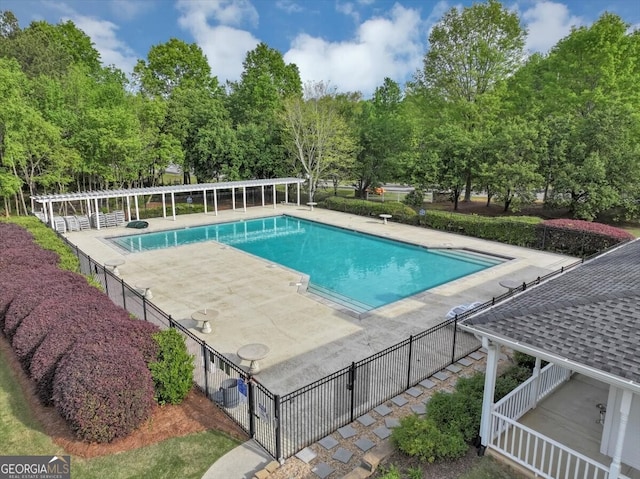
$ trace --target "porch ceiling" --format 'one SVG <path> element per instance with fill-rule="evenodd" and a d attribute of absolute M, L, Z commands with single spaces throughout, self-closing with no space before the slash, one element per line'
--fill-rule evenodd
<path fill-rule="evenodd" d="M 516 349 L 537 351 L 555 362 L 566 361 L 618 378 L 630 388 L 640 392 L 640 239 L 624 244 L 558 276 L 529 289 L 494 307 L 464 320 L 461 326 L 470 332 L 491 337 L 517 345 Z"/>

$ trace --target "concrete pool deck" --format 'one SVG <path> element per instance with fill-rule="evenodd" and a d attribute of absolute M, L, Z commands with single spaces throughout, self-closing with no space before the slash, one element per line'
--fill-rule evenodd
<path fill-rule="evenodd" d="M 455 306 L 476 301 L 486 301 L 507 291 L 498 283 L 505 280 L 530 281 L 575 262 L 575 258 L 390 222 L 384 225 L 382 220 L 304 206 L 279 204 L 275 207 L 254 207 L 243 210 L 222 210 L 216 215 L 203 213 L 164 218 L 148 219 L 149 227 L 144 230 L 115 227 L 65 233 L 66 238 L 101 264 L 114 259 L 124 259 L 124 264 L 118 267 L 121 277 L 131 286 L 143 284 L 149 287 L 153 296 L 152 302 L 232 361 L 247 366 L 235 355 L 241 346 L 252 343 L 265 343 L 271 351 L 260 363 L 259 380 L 275 394 L 286 394 L 408 338 L 443 321 L 447 312 Z M 514 259 L 501 264 L 356 317 L 304 291 L 305 277 L 301 274 L 219 243 L 208 242 L 139 253 L 126 253 L 107 240 L 112 237 L 276 215 L 286 214 L 430 247 L 467 248 Z M 212 333 L 201 333 L 201 325 L 191 318 L 193 313 L 204 308 L 217 310 L 218 314 L 211 323 Z"/>

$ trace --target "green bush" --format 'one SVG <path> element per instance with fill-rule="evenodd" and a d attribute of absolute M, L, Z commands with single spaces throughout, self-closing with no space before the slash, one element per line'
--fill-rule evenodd
<path fill-rule="evenodd" d="M 358 199 L 331 196 L 318 203 L 320 207 L 352 214 L 356 214 L 362 216 L 372 216 L 376 217 L 381 214 L 388 214 L 392 215 L 392 221 L 410 224 L 417 224 L 417 213 L 411 208 L 405 204 L 396 202 L 375 202 Z"/>
<path fill-rule="evenodd" d="M 424 201 L 424 193 L 421 188 L 417 188 L 407 194 L 402 202 L 411 207 L 418 208 L 422 208 Z"/>
<path fill-rule="evenodd" d="M 531 377 L 531 370 L 525 366 L 513 365 L 508 368 L 496 379 L 496 383 L 494 395 L 494 401 L 497 402 L 518 386 Z"/>
<path fill-rule="evenodd" d="M 401 479 L 401 474 L 398 468 L 393 464 L 392 463 L 389 467 L 385 467 L 381 468 L 381 475 L 379 479 Z"/>
<path fill-rule="evenodd" d="M 542 222 L 541 218 L 527 216 L 507 217 L 487 217 L 476 215 L 471 215 L 434 210 L 427 210 L 426 215 L 420 218 L 421 224 L 435 229 L 462 234 L 479 238 L 497 241 L 520 246 L 534 247 L 537 243 L 536 234 L 536 225 Z"/>
<path fill-rule="evenodd" d="M 153 334 L 153 337 L 159 345 L 158 360 L 148 365 L 154 381 L 156 399 L 159 404 L 179 404 L 187 395 L 193 386 L 193 373 L 194 369 L 193 356 L 188 353 L 183 337 L 175 329 L 169 329 Z"/>
<path fill-rule="evenodd" d="M 530 370 L 534 370 L 536 358 L 534 357 L 518 351 L 514 351 L 513 355 L 513 359 L 515 363 L 519 366 L 528 368 Z"/>
<path fill-rule="evenodd" d="M 430 417 L 420 417 L 414 414 L 401 419 L 399 427 L 393 429 L 391 439 L 399 450 L 408 455 L 415 456 L 424 461 L 431 463 L 441 460 L 453 460 L 464 456 L 468 447 L 460 433 L 450 429 L 444 431 L 439 428 Z"/>
<path fill-rule="evenodd" d="M 484 379 L 484 375 L 479 374 L 469 378 L 460 378 L 455 391 L 451 393 L 442 391 L 436 392 L 427 405 L 427 415 L 437 427 L 444 431 L 459 435 L 469 444 L 477 437 L 480 425 Z"/>

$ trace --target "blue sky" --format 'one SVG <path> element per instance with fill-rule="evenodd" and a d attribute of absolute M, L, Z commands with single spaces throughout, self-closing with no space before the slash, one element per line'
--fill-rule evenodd
<path fill-rule="evenodd" d="M 174 37 L 200 46 L 207 57 L 213 73 L 222 81 L 239 79 L 245 54 L 262 41 L 283 53 L 285 60 L 298 65 L 303 81 L 326 81 L 341 91 L 359 91 L 368 96 L 387 76 L 403 84 L 420 67 L 427 48 L 427 40 L 430 29 L 450 7 L 471 5 L 470 0 L 270 0 L 0 0 L 0 10 L 12 10 L 24 28 L 33 20 L 45 20 L 51 23 L 70 20 L 91 37 L 105 64 L 113 64 L 130 74 L 138 58 L 145 58 L 152 45 L 163 43 Z M 504 0 L 504 5 L 518 12 L 524 26 L 528 28 L 527 48 L 531 51 L 545 52 L 561 38 L 569 33 L 572 26 L 589 25 L 605 11 L 616 13 L 633 27 L 640 28 L 640 0 Z"/>

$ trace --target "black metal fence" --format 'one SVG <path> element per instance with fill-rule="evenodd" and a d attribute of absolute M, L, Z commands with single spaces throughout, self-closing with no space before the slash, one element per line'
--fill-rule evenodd
<path fill-rule="evenodd" d="M 580 263 L 576 263 L 516 288 L 477 307 L 418 334 L 375 354 L 283 396 L 274 395 L 263 385 L 249 377 L 246 372 L 146 299 L 144 292 L 133 288 L 109 270 L 92 259 L 65 238 L 61 237 L 76 253 L 81 265 L 81 272 L 98 280 L 111 300 L 139 318 L 154 323 L 162 329 L 175 328 L 184 336 L 187 347 L 194 358 L 194 383 L 230 417 L 273 456 L 278 459 L 286 458 L 362 415 L 478 349 L 480 345 L 478 339 L 458 329 L 458 321 Z"/>

